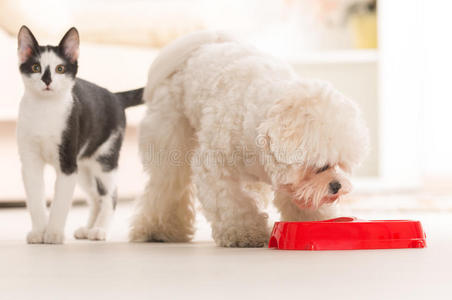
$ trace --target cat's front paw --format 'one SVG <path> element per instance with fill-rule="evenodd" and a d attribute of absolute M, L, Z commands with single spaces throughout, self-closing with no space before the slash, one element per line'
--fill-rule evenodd
<path fill-rule="evenodd" d="M 26 239 L 28 244 L 40 244 L 44 242 L 44 238 L 45 230 L 40 230 L 32 229 L 27 235 Z"/>
<path fill-rule="evenodd" d="M 74 232 L 74 237 L 77 239 L 86 239 L 88 238 L 88 234 L 89 228 L 83 226 L 79 228 Z"/>
<path fill-rule="evenodd" d="M 91 240 L 104 241 L 106 238 L 106 231 L 102 228 L 98 227 L 94 227 L 90 229 L 89 228 L 87 236 L 89 240 Z"/>
<path fill-rule="evenodd" d="M 64 232 L 60 230 L 47 230 L 44 235 L 44 243 L 49 244 L 62 244 L 64 240 Z"/>

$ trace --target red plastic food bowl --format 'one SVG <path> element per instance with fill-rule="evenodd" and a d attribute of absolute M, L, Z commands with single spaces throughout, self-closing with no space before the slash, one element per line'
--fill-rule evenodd
<path fill-rule="evenodd" d="M 283 250 L 343 250 L 366 249 L 384 249 L 407 248 L 426 248 L 426 236 L 419 221 L 403 220 L 381 220 L 375 221 L 359 220 L 355 218 L 342 217 L 325 221 L 303 222 L 275 222 L 269 242 L 269 248 L 275 248 Z"/>

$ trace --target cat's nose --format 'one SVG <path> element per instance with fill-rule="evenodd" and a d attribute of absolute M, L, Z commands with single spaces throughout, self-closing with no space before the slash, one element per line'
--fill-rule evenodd
<path fill-rule="evenodd" d="M 48 65 L 47 68 L 46 68 L 44 73 L 41 79 L 48 87 L 52 81 L 51 76 L 50 69 Z"/>

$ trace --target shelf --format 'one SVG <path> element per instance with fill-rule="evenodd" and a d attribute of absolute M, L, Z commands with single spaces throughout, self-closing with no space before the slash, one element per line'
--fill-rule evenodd
<path fill-rule="evenodd" d="M 378 49 L 351 49 L 349 50 L 319 51 L 320 52 L 306 52 L 282 58 L 294 66 L 307 65 L 324 65 L 357 64 L 370 64 L 378 62 Z M 128 124 L 134 126 L 138 125 L 144 113 L 145 108 L 132 108 L 127 110 L 128 120 Z M 16 121 L 17 117 L 17 108 L 2 108 L 0 112 L 0 122 L 5 122 Z"/>
<path fill-rule="evenodd" d="M 352 49 L 350 50 L 341 50 L 329 51 L 309 52 L 301 53 L 291 56 L 285 58 L 289 63 L 294 64 L 352 64 L 375 63 L 378 61 L 378 49 Z"/>

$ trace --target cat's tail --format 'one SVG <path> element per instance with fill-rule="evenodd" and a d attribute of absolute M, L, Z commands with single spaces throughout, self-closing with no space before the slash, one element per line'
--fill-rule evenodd
<path fill-rule="evenodd" d="M 236 40 L 224 32 L 218 31 L 200 31 L 198 32 L 192 33 L 179 38 L 174 41 L 167 46 L 163 48 L 157 58 L 153 62 L 149 70 L 148 77 L 148 81 L 144 91 L 144 95 L 143 99 L 147 102 L 152 100 L 153 91 L 161 82 L 177 71 L 180 66 L 190 57 L 193 51 L 205 44 L 220 43 Z"/>
<path fill-rule="evenodd" d="M 140 88 L 138 89 L 121 92 L 115 93 L 115 94 L 118 98 L 124 109 L 128 107 L 133 106 L 139 105 L 143 103 L 143 94 L 144 88 Z"/>

